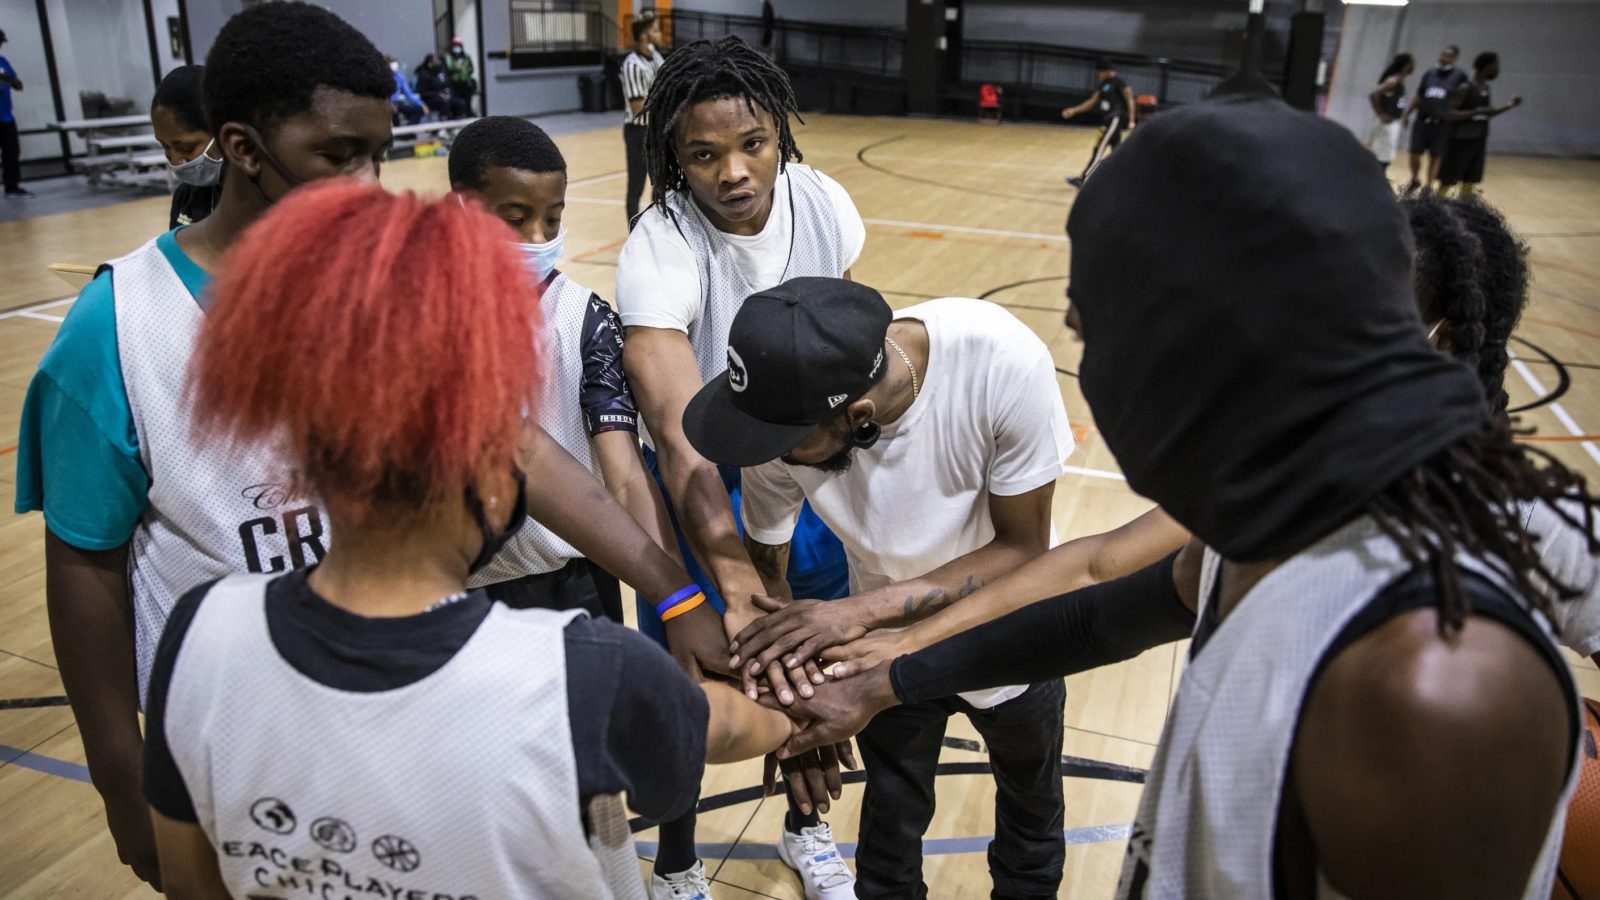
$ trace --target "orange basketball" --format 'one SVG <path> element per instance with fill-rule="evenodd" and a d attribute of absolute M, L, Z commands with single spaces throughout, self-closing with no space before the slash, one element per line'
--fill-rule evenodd
<path fill-rule="evenodd" d="M 1566 828 L 1557 877 L 1551 896 L 1557 900 L 1600 900 L 1600 702 L 1587 698 L 1584 703 L 1579 763 L 1579 782 L 1568 809 Z"/>

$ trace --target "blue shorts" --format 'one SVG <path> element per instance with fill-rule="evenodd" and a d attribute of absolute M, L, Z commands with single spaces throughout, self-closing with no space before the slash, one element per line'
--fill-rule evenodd
<path fill-rule="evenodd" d="M 803 506 L 791 543 L 787 580 L 796 598 L 815 599 L 839 599 L 849 594 L 848 564 L 842 544 L 806 502 Z M 656 454 L 646 446 L 643 453 L 646 466 L 662 492 L 680 552 L 690 574 L 720 614 L 727 606 L 710 579 L 699 565 L 687 543 L 672 502 L 660 475 Z M 735 524 L 742 535 L 740 470 L 735 467 L 718 466 L 719 472 L 729 492 Z M 637 599 L 639 630 L 665 646 L 665 632 L 653 605 Z"/>

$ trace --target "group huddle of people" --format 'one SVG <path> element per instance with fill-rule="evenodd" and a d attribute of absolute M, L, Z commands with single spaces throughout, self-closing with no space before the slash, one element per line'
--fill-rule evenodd
<path fill-rule="evenodd" d="M 1368 146 L 1385 166 L 1391 163 L 1401 147 L 1402 133 L 1410 126 L 1408 193 L 1423 189 L 1472 194 L 1483 180 L 1490 120 L 1522 104 L 1522 97 L 1516 96 L 1503 106 L 1493 104 L 1490 85 L 1500 74 L 1499 54 L 1487 50 L 1475 56 L 1471 77 L 1455 66 L 1461 50 L 1450 44 L 1440 52 L 1437 66 L 1425 72 L 1415 96 L 1408 99 L 1405 81 L 1416 69 L 1411 53 L 1399 53 L 1380 75 L 1378 86 L 1367 96 L 1377 119 L 1369 135 Z M 1423 176 L 1423 157 L 1428 158 L 1425 180 Z"/>
<path fill-rule="evenodd" d="M 215 200 L 206 214 L 109 263 L 80 296 L 29 386 L 18 446 L 17 510 L 44 512 L 51 639 L 118 852 L 140 877 L 173 896 L 711 897 L 694 843 L 704 765 L 774 755 L 789 808 L 776 844 L 809 898 L 949 896 L 922 873 L 946 721 L 964 713 L 982 736 L 997 790 L 988 862 L 995 897 L 1055 897 L 1064 874 L 1063 678 L 1192 635 L 1191 653 L 1133 826 L 1119 897 L 1548 897 L 1578 750 L 1577 692 L 1555 644 L 1600 653 L 1594 499 L 1578 474 L 1514 441 L 1502 379 L 1528 282 L 1524 250 L 1488 206 L 1430 195 L 1399 200 L 1353 135 L 1267 95 L 1233 94 L 1162 114 L 1097 165 L 1072 208 L 1068 324 L 1083 340 L 1082 391 L 1130 486 L 1158 506 L 1114 531 L 1059 543 L 1050 511 L 1073 441 L 1049 347 L 1002 306 L 953 296 L 895 310 L 853 274 L 868 234 L 846 189 L 801 160 L 794 93 L 782 69 L 738 38 L 690 43 L 653 65 L 647 95 L 631 112 L 653 191 L 618 257 L 615 308 L 561 269 L 568 165 L 550 136 L 525 119 L 491 116 L 465 127 L 450 152 L 446 195 L 391 194 L 375 182 L 391 138 L 392 71 L 366 37 L 328 11 L 302 2 L 252 4 L 223 26 L 197 79 Z M 866 776 L 853 872 L 824 820 L 857 753 Z M 629 839 L 629 810 L 661 827 L 648 885 Z M 623 626 L 621 582 L 636 593 L 638 630 Z"/>

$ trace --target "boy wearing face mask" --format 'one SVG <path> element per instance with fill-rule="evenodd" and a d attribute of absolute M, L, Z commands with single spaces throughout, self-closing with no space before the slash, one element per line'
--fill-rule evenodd
<path fill-rule="evenodd" d="M 169 217 L 169 230 L 201 221 L 217 206 L 221 195 L 222 153 L 206 123 L 201 86 L 204 66 L 190 65 L 176 68 L 162 79 L 152 102 L 151 119 L 154 134 L 166 155 L 172 173 L 178 184 L 174 192 Z"/>
<path fill-rule="evenodd" d="M 395 87 L 390 99 L 397 116 L 406 124 L 416 124 L 431 111 L 413 89 L 404 73 L 400 64 L 392 55 L 385 55 L 385 61 L 391 72 Z"/>
<path fill-rule="evenodd" d="M 538 422 L 565 450 L 591 470 L 654 541 L 676 559 L 677 551 L 659 492 L 644 467 L 637 440 L 637 409 L 622 370 L 622 329 L 616 313 L 599 296 L 556 269 L 566 232 L 562 225 L 567 177 L 565 161 L 555 143 L 540 127 L 514 116 L 483 117 L 464 129 L 453 145 L 448 167 L 453 190 L 470 195 L 514 229 L 525 265 L 541 288 L 547 368 Z M 585 609 L 593 615 L 623 621 L 618 580 L 538 523 L 529 521 L 470 585 L 486 587 L 490 597 L 518 608 Z M 710 607 L 698 615 L 721 627 Z"/>

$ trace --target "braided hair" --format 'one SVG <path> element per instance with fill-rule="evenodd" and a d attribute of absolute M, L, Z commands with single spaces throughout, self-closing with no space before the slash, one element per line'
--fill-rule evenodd
<path fill-rule="evenodd" d="M 1513 235 L 1497 210 L 1474 198 L 1449 199 L 1422 193 L 1401 200 L 1415 239 L 1415 286 L 1419 309 L 1425 322 L 1446 322 L 1445 350 L 1471 368 L 1479 378 L 1492 412 L 1504 412 L 1509 399 L 1504 387 L 1504 374 L 1509 362 L 1507 344 L 1525 306 L 1529 280 L 1525 246 Z"/>
<path fill-rule="evenodd" d="M 1472 608 L 1461 588 L 1455 557 L 1458 551 L 1482 561 L 1501 575 L 1530 606 L 1549 616 L 1555 604 L 1583 595 L 1580 588 L 1562 583 L 1542 560 L 1538 543 L 1542 536 L 1527 530 L 1528 508 L 1535 503 L 1546 503 L 1567 526 L 1582 531 L 1591 555 L 1600 554 L 1600 542 L 1594 537 L 1595 509 L 1600 500 L 1588 492 L 1585 480 L 1544 451 L 1516 443 L 1508 416 L 1488 415 L 1481 429 L 1439 452 L 1387 487 L 1367 505 L 1366 511 L 1415 567 L 1429 566 L 1438 590 L 1439 631 L 1447 638 L 1459 632 Z"/>
<path fill-rule="evenodd" d="M 759 107 L 771 116 L 777 129 L 780 173 L 788 162 L 804 160 L 792 136 L 789 120 L 791 116 L 802 123 L 791 82 L 781 68 L 735 35 L 715 40 L 700 40 L 675 50 L 662 65 L 645 102 L 645 150 L 653 202 L 672 215 L 665 201 L 670 193 L 685 188 L 687 181 L 673 149 L 673 132 L 682 114 L 695 103 L 725 98 L 742 98 L 753 116 Z"/>
<path fill-rule="evenodd" d="M 1482 382 L 1490 413 L 1482 429 L 1433 456 L 1386 488 L 1366 509 L 1414 565 L 1429 564 L 1440 591 L 1440 629 L 1447 635 L 1459 630 L 1470 612 L 1453 560 L 1459 549 L 1498 570 L 1530 604 L 1548 614 L 1552 604 L 1579 596 L 1583 591 L 1560 582 L 1541 560 L 1537 535 L 1526 530 L 1527 508 L 1532 503 L 1547 503 L 1565 523 L 1586 535 L 1590 554 L 1600 553 L 1594 533 L 1596 498 L 1587 491 L 1585 480 L 1544 451 L 1515 443 L 1503 381 L 1509 358 L 1506 345 L 1526 303 L 1528 285 L 1527 250 L 1493 208 L 1474 198 L 1447 199 L 1424 193 L 1401 200 L 1416 242 L 1416 297 L 1424 322 L 1447 321 L 1447 351 L 1470 367 Z"/>

